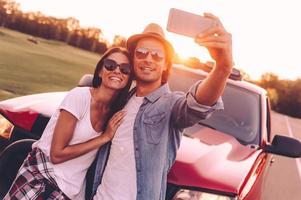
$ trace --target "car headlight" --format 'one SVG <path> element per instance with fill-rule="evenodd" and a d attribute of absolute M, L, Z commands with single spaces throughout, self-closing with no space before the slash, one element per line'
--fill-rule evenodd
<path fill-rule="evenodd" d="M 233 197 L 224 196 L 220 195 L 212 194 L 204 192 L 190 190 L 184 189 L 180 189 L 173 198 L 172 200 L 234 200 L 237 198 Z"/>
<path fill-rule="evenodd" d="M 11 136 L 12 131 L 14 127 L 14 125 L 3 116 L 0 113 L 0 137 L 7 139 L 9 139 Z"/>

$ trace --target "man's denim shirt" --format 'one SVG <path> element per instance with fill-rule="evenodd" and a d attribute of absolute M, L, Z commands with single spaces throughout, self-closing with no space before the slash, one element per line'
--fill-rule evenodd
<path fill-rule="evenodd" d="M 167 174 L 175 160 L 177 151 L 179 147 L 182 135 L 182 130 L 187 127 L 194 125 L 201 120 L 209 117 L 214 110 L 223 109 L 223 105 L 221 97 L 213 107 L 198 104 L 195 99 L 198 82 L 192 86 L 188 93 L 178 92 L 171 92 L 167 83 L 165 84 L 144 98 L 143 102 L 137 114 L 134 124 L 133 133 L 135 153 L 137 180 L 137 200 L 161 200 L 165 199 L 166 188 L 167 184 Z M 107 144 L 100 148 L 98 155 L 93 186 L 93 195 L 95 194 L 98 186 L 101 182 L 102 177 L 111 146 Z"/>

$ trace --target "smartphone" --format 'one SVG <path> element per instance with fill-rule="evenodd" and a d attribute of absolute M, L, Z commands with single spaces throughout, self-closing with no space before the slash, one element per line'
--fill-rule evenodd
<path fill-rule="evenodd" d="M 194 38 L 200 33 L 204 32 L 205 31 L 209 28 L 215 25 L 215 24 L 214 20 L 198 15 L 181 10 L 175 8 L 171 8 L 169 14 L 169 16 L 167 26 L 167 30 L 170 32 L 176 33 L 182 35 Z"/>

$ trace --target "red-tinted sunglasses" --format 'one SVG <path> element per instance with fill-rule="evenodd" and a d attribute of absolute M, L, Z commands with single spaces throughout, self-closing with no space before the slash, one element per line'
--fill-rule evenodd
<path fill-rule="evenodd" d="M 150 50 L 146 48 L 142 47 L 135 49 L 135 56 L 139 59 L 144 59 L 149 55 L 147 54 L 151 54 L 152 59 L 158 62 L 162 61 L 164 57 L 164 53 L 158 50 Z"/>
<path fill-rule="evenodd" d="M 117 67 L 119 67 L 119 69 L 121 72 L 122 73 L 128 75 L 131 73 L 131 65 L 129 63 L 125 63 L 117 64 L 117 62 L 111 59 L 110 59 L 107 58 L 103 60 L 103 62 L 105 69 L 109 71 L 113 71 L 116 70 Z"/>

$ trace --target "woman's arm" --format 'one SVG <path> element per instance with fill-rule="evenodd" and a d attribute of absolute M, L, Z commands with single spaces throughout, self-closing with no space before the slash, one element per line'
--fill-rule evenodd
<path fill-rule="evenodd" d="M 99 136 L 90 140 L 79 144 L 69 145 L 69 143 L 72 138 L 77 121 L 78 122 L 77 118 L 67 111 L 65 110 L 61 110 L 60 114 L 57 121 L 54 131 L 53 138 L 50 151 L 50 158 L 52 163 L 57 164 L 73 159 L 89 152 L 93 150 L 98 148 L 109 141 L 113 138 L 117 128 L 118 128 L 121 123 L 123 118 L 125 115 L 124 111 L 117 112 L 110 120 L 108 124 L 107 128 L 105 132 Z"/>

